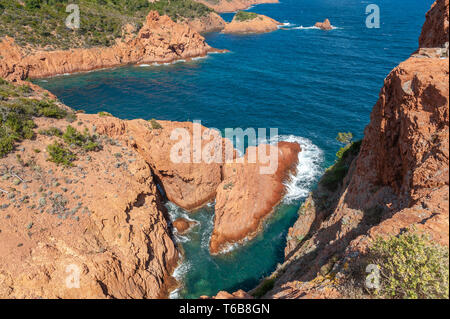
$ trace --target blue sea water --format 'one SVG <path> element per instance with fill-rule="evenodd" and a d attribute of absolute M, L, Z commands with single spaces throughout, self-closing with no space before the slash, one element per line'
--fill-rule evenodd
<path fill-rule="evenodd" d="M 286 233 L 297 217 L 297 209 L 325 167 L 331 165 L 340 146 L 335 138 L 339 131 L 352 131 L 356 138 L 361 138 L 384 79 L 390 70 L 416 50 L 421 27 L 433 0 L 360 1 L 354 0 L 280 0 L 280 4 L 264 4 L 253 7 L 248 11 L 264 14 L 286 24 L 285 28 L 271 33 L 254 35 L 228 35 L 212 33 L 205 36 L 208 43 L 215 48 L 231 50 L 225 54 L 211 54 L 205 59 L 160 66 L 131 66 L 82 74 L 55 77 L 35 82 L 54 93 L 67 105 L 92 113 L 107 111 L 118 117 L 186 121 L 201 120 L 203 125 L 218 128 L 253 127 L 278 128 L 281 139 L 298 141 L 303 147 L 298 174 L 289 185 L 289 195 L 278 208 L 262 234 L 252 241 L 221 256 L 211 257 L 208 252 L 208 244 L 213 222 L 214 206 L 207 207 L 188 217 L 201 223 L 186 237 L 177 236 L 184 253 L 183 263 L 175 274 L 184 285 L 174 296 L 194 298 L 204 294 L 212 295 L 221 290 L 250 289 L 263 277 L 275 269 L 277 263 L 282 262 Z M 381 25 L 379 29 L 366 28 L 365 6 L 374 3 L 380 7 Z M 307 27 L 328 17 L 335 29 L 327 32 Z M 169 202 L 168 207 L 172 217 L 189 215 Z M 223 14 L 225 20 L 230 20 L 233 14 Z"/>

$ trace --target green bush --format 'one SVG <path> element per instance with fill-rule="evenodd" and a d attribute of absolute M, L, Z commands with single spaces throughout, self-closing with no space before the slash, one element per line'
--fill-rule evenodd
<path fill-rule="evenodd" d="M 98 115 L 101 117 L 109 116 L 112 117 L 112 114 L 108 112 L 102 111 L 97 113 L 99 114 Z"/>
<path fill-rule="evenodd" d="M 274 278 L 267 278 L 263 280 L 263 281 L 252 293 L 253 297 L 257 298 L 261 298 L 263 296 L 269 291 L 273 289 L 275 282 L 276 279 Z"/>
<path fill-rule="evenodd" d="M 163 127 L 154 119 L 152 119 L 148 122 L 150 122 L 152 129 L 160 129 Z"/>
<path fill-rule="evenodd" d="M 70 125 L 68 125 L 65 132 L 62 136 L 63 140 L 69 145 L 74 145 L 83 149 L 86 151 L 95 151 L 100 149 L 99 144 L 95 140 L 93 136 L 89 134 L 87 128 L 83 134 L 82 134 L 75 129 L 75 128 Z"/>
<path fill-rule="evenodd" d="M 347 174 L 351 163 L 354 157 L 358 155 L 362 141 L 361 140 L 356 142 L 351 143 L 341 148 L 336 154 L 337 158 L 335 164 L 328 168 L 325 172 L 320 181 L 320 184 L 324 186 L 331 191 L 335 191 L 341 184 L 343 180 Z"/>
<path fill-rule="evenodd" d="M 235 15 L 233 19 L 234 20 L 242 22 L 243 21 L 251 20 L 255 19 L 258 15 L 258 14 L 252 12 L 242 11 L 238 11 Z"/>
<path fill-rule="evenodd" d="M 47 151 L 49 155 L 49 156 L 48 160 L 57 164 L 58 165 L 62 165 L 66 167 L 74 166 L 73 165 L 72 161 L 76 160 L 76 156 L 68 149 L 62 144 L 57 142 L 55 142 L 52 144 L 47 146 Z"/>
<path fill-rule="evenodd" d="M 34 137 L 34 132 L 35 124 L 32 118 L 43 116 L 55 118 L 63 118 L 67 112 L 56 105 L 55 101 L 49 100 L 39 100 L 28 97 L 32 90 L 27 86 L 16 86 L 0 78 L 0 96 L 3 97 L 0 101 L 0 157 L 3 157 L 13 150 L 15 142 L 25 139 L 30 139 Z"/>
<path fill-rule="evenodd" d="M 39 130 L 38 133 L 42 135 L 49 136 L 51 136 L 62 137 L 63 133 L 59 128 L 54 127 L 50 127 L 50 128 L 45 130 L 43 129 Z"/>
<path fill-rule="evenodd" d="M 158 11 L 159 15 L 167 15 L 174 21 L 186 19 L 192 19 L 201 17 L 206 15 L 214 11 L 208 7 L 203 4 L 196 2 L 192 0 L 160 0 L 149 4 L 149 9 Z"/>
<path fill-rule="evenodd" d="M 408 231 L 396 237 L 391 237 L 387 239 L 378 238 L 371 248 L 369 255 L 370 262 L 379 266 L 381 277 L 381 285 L 380 290 L 376 292 L 379 296 L 393 298 L 411 298 L 415 299 L 420 298 L 449 298 L 449 249 L 433 244 L 426 236 Z"/>

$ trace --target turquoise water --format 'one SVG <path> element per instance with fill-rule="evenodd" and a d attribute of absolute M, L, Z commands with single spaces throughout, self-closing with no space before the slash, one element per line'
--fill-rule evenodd
<path fill-rule="evenodd" d="M 56 77 L 35 82 L 56 94 L 62 101 L 76 109 L 83 109 L 87 112 L 107 111 L 121 118 L 151 118 L 182 121 L 201 120 L 203 125 L 220 129 L 240 127 L 278 127 L 281 139 L 298 141 L 305 150 L 300 160 L 299 172 L 290 184 L 287 199 L 279 206 L 260 237 L 222 256 L 211 257 L 207 250 L 215 207 L 207 207 L 188 217 L 201 222 L 188 237 L 176 236 L 184 251 L 184 261 L 176 274 L 185 285 L 173 296 L 194 297 L 204 294 L 215 294 L 218 290 L 250 289 L 263 277 L 275 269 L 277 263 L 282 262 L 286 231 L 297 218 L 296 211 L 324 168 L 332 163 L 339 144 L 334 140 L 338 131 L 352 131 L 357 138 L 361 138 L 384 79 L 391 69 L 410 55 L 416 48 L 425 13 L 433 0 L 360 1 L 350 0 L 281 0 L 280 4 L 267 4 L 254 7 L 250 11 L 265 14 L 281 22 L 288 23 L 287 29 L 259 35 L 225 35 L 213 32 L 205 37 L 211 46 L 230 50 L 230 53 L 209 55 L 206 59 L 169 65 L 140 67 L 132 66 L 83 74 Z M 365 25 L 365 8 L 370 3 L 376 3 L 381 9 L 381 29 L 367 29 Z M 328 32 L 307 28 L 327 17 L 337 29 Z M 187 214 L 169 202 L 169 209 L 173 217 Z M 224 18 L 228 20 L 233 16 L 227 13 Z"/>

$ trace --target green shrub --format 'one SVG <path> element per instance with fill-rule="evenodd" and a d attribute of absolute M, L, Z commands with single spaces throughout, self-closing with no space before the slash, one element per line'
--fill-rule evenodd
<path fill-rule="evenodd" d="M 160 0 L 149 4 L 149 9 L 158 11 L 159 15 L 167 15 L 174 21 L 186 19 L 192 19 L 204 16 L 214 11 L 203 4 L 196 2 L 192 0 Z"/>
<path fill-rule="evenodd" d="M 160 129 L 163 127 L 154 119 L 152 119 L 148 122 L 150 122 L 152 129 Z"/>
<path fill-rule="evenodd" d="M 99 114 L 98 115 L 102 117 L 103 117 L 107 116 L 112 117 L 112 114 L 108 112 L 102 111 L 97 113 Z"/>
<path fill-rule="evenodd" d="M 51 127 L 47 129 L 46 130 L 42 129 L 38 131 L 39 134 L 47 136 L 51 136 L 62 137 L 63 133 L 59 128 L 53 127 Z"/>
<path fill-rule="evenodd" d="M 69 145 L 74 145 L 83 149 L 86 151 L 92 151 L 99 150 L 99 144 L 96 142 L 94 137 L 90 135 L 87 129 L 85 131 L 83 135 L 70 125 L 68 125 L 65 132 L 62 136 L 63 140 Z"/>
<path fill-rule="evenodd" d="M 396 237 L 391 237 L 387 239 L 378 238 L 371 248 L 369 254 L 370 263 L 378 265 L 380 269 L 381 279 L 381 285 L 380 290 L 376 292 L 379 296 L 393 298 L 411 298 L 415 299 L 420 298 L 449 298 L 449 251 L 448 247 L 444 247 L 433 244 L 426 236 L 408 231 Z"/>
<path fill-rule="evenodd" d="M 258 15 L 258 14 L 252 12 L 242 11 L 238 11 L 235 15 L 233 19 L 234 20 L 242 22 L 243 21 L 251 20 L 255 19 Z"/>
<path fill-rule="evenodd" d="M 49 156 L 48 160 L 57 164 L 58 165 L 62 165 L 68 167 L 73 166 L 73 161 L 76 160 L 76 156 L 68 149 L 62 144 L 57 142 L 55 142 L 52 144 L 47 146 L 47 151 L 49 155 Z"/>
<path fill-rule="evenodd" d="M 261 298 L 263 296 L 269 291 L 273 289 L 275 282 L 276 279 L 274 278 L 265 278 L 261 284 L 252 292 L 253 297 L 257 298 Z"/>
<path fill-rule="evenodd" d="M 341 184 L 343 180 L 347 174 L 351 163 L 354 157 L 358 155 L 362 141 L 361 140 L 356 142 L 351 143 L 341 148 L 336 154 L 337 158 L 335 164 L 330 167 L 326 170 L 319 183 L 324 186 L 331 191 L 335 191 Z"/>

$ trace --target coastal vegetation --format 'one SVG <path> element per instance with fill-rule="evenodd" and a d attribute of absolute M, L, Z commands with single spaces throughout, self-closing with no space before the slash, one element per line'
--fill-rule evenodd
<path fill-rule="evenodd" d="M 449 252 L 448 247 L 443 247 L 432 243 L 426 235 L 411 231 L 407 231 L 397 236 L 393 236 L 386 239 L 378 238 L 370 249 L 369 258 L 369 262 L 379 266 L 381 278 L 381 284 L 379 289 L 373 293 L 383 298 L 396 298 L 419 299 L 428 298 L 432 299 L 437 298 L 449 299 Z"/>
<path fill-rule="evenodd" d="M 233 19 L 240 22 L 244 21 L 251 20 L 255 19 L 258 15 L 258 14 L 252 12 L 242 11 L 238 11 L 235 15 Z"/>
<path fill-rule="evenodd" d="M 149 4 L 149 9 L 158 11 L 159 15 L 168 15 L 173 21 L 177 21 L 187 19 L 193 19 L 205 16 L 214 11 L 208 7 L 203 4 L 196 2 L 192 0 L 160 0 Z"/>
<path fill-rule="evenodd" d="M 205 15 L 213 10 L 202 4 L 189 0 L 163 0 L 151 3 L 146 0 L 81 0 L 77 1 L 80 12 L 80 29 L 71 29 L 66 27 L 65 21 L 71 12 L 66 12 L 67 5 L 73 2 L 68 0 L 28 0 L 24 1 L 12 0 L 0 0 L 0 23 L 2 27 L 0 31 L 0 37 L 7 36 L 13 37 L 19 45 L 48 49 L 86 48 L 96 46 L 110 46 L 114 44 L 116 39 L 122 37 L 123 27 L 127 24 L 135 25 L 136 31 L 142 26 L 146 16 L 150 10 L 156 10 L 161 14 L 167 14 L 175 21 L 181 18 L 190 19 Z"/>
<path fill-rule="evenodd" d="M 61 119 L 67 116 L 69 112 L 59 107 L 56 101 L 47 99 L 40 100 L 29 97 L 31 90 L 27 85 L 16 86 L 0 78 L 0 157 L 3 157 L 13 150 L 16 142 L 25 139 L 32 139 L 35 135 L 34 131 L 35 125 L 32 117 L 45 117 Z"/>
<path fill-rule="evenodd" d="M 344 178 L 347 174 L 351 163 L 353 159 L 358 155 L 362 141 L 352 142 L 353 137 L 352 133 L 338 133 L 337 140 L 345 145 L 339 149 L 339 150 L 336 154 L 336 160 L 334 164 L 326 170 L 320 182 L 323 185 L 330 191 L 335 191 L 341 184 Z"/>

